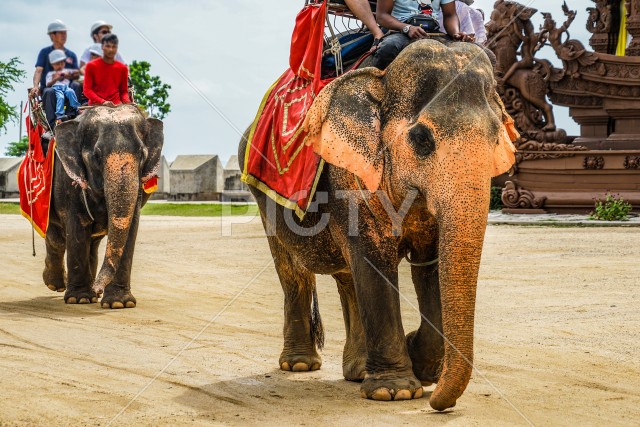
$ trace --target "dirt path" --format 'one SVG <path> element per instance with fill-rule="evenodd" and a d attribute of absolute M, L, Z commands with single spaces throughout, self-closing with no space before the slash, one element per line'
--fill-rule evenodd
<path fill-rule="evenodd" d="M 341 354 L 344 332 L 338 294 L 331 278 L 319 277 L 319 299 L 327 337 L 321 371 L 292 375 L 276 368 L 282 342 L 282 294 L 259 220 L 233 226 L 233 237 L 223 236 L 221 219 L 142 217 L 136 253 L 133 289 L 139 303 L 137 309 L 112 311 L 100 309 L 97 305 L 69 306 L 42 284 L 44 241 L 36 236 L 38 255 L 32 258 L 29 224 L 20 216 L 0 214 L 0 425 L 106 425 L 118 414 L 112 425 L 375 425 L 528 425 L 638 425 L 640 421 L 640 242 L 636 229 L 488 227 L 480 276 L 476 328 L 476 365 L 478 370 L 456 408 L 441 415 L 431 410 L 426 399 L 389 403 L 367 401 L 359 398 L 358 385 L 341 379 Z M 418 314 L 403 300 L 403 314 L 406 332 L 418 326 Z M 401 265 L 401 291 L 416 304 L 407 266 Z"/>

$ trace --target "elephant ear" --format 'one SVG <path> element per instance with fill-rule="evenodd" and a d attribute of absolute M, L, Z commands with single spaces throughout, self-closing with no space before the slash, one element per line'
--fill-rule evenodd
<path fill-rule="evenodd" d="M 494 100 L 496 113 L 501 122 L 497 145 L 494 147 L 493 160 L 492 176 L 498 176 L 510 170 L 516 161 L 515 156 L 516 148 L 513 144 L 520 136 L 515 126 L 513 118 L 509 115 L 505 108 L 499 95 L 494 92 Z"/>
<path fill-rule="evenodd" d="M 383 167 L 383 158 L 381 154 L 380 107 L 384 89 L 382 79 L 385 73 L 377 68 L 365 68 L 352 71 L 335 80 L 325 87 L 316 98 L 305 118 L 303 129 L 307 132 L 306 145 L 313 145 L 314 152 L 321 156 L 326 162 L 345 169 L 359 177 L 370 191 L 376 191 L 381 179 Z"/>
<path fill-rule="evenodd" d="M 161 152 L 163 145 L 164 138 L 163 131 L 163 121 L 153 118 L 146 118 L 148 130 L 144 143 L 148 151 L 147 158 L 143 167 L 142 174 L 142 182 L 145 183 L 150 179 L 158 175 L 161 158 Z"/>
<path fill-rule="evenodd" d="M 72 181 L 84 189 L 88 187 L 86 170 L 82 158 L 81 138 L 78 134 L 78 129 L 79 123 L 74 120 L 58 124 L 55 129 L 56 152 L 59 159 L 62 163 L 64 170 Z"/>

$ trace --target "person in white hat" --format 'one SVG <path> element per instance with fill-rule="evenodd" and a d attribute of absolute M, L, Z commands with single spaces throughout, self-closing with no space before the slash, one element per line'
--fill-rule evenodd
<path fill-rule="evenodd" d="M 109 24 L 103 20 L 98 20 L 92 24 L 90 31 L 90 35 L 93 41 L 93 44 L 86 48 L 80 58 L 80 69 L 84 70 L 85 65 L 94 58 L 91 57 L 91 48 L 96 44 L 100 44 L 102 39 L 105 35 L 110 34 L 113 26 Z M 124 59 L 120 53 L 118 53 L 115 59 L 120 62 L 126 65 L 126 63 Z M 103 55 L 100 53 L 100 57 Z"/>
<path fill-rule="evenodd" d="M 90 56 L 88 63 L 89 62 L 102 57 L 103 53 L 101 43 L 95 43 L 88 48 Z M 81 66 L 80 71 L 80 77 L 79 82 L 84 82 L 84 75 L 86 71 L 86 63 Z"/>
<path fill-rule="evenodd" d="M 75 92 L 70 87 L 71 82 L 69 78 L 75 70 L 65 68 L 66 53 L 58 48 L 48 54 L 50 64 L 52 64 L 53 70 L 47 73 L 46 78 L 46 86 L 54 90 L 56 101 L 55 114 L 56 124 L 67 120 L 77 116 L 77 109 L 80 105 Z M 69 104 L 69 108 L 65 112 L 65 99 Z"/>
<path fill-rule="evenodd" d="M 70 83 L 70 87 L 79 95 L 80 88 L 79 84 L 75 81 L 79 75 L 77 58 L 75 53 L 64 47 L 67 39 L 67 26 L 60 20 L 55 20 L 48 25 L 47 32 L 53 45 L 44 48 L 40 51 L 35 65 L 35 69 L 33 77 L 33 87 L 30 93 L 31 98 L 41 94 L 44 105 L 45 113 L 52 129 L 55 122 L 55 104 L 56 100 L 54 90 L 46 87 L 46 76 L 53 68 L 48 56 L 52 51 L 57 49 L 63 51 L 65 55 L 64 64 L 64 68 L 72 70 L 68 76 Z"/>

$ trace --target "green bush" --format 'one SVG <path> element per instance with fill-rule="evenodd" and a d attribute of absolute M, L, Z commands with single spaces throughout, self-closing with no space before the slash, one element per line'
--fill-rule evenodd
<path fill-rule="evenodd" d="M 625 201 L 619 194 L 615 195 L 610 193 L 606 193 L 604 200 L 599 199 L 595 199 L 595 211 L 591 212 L 590 219 L 596 220 L 613 221 L 623 221 L 628 219 L 628 216 L 632 209 L 631 204 Z"/>
<path fill-rule="evenodd" d="M 490 202 L 490 210 L 499 210 L 503 208 L 503 206 L 501 198 L 502 192 L 502 188 L 500 187 L 491 187 Z"/>

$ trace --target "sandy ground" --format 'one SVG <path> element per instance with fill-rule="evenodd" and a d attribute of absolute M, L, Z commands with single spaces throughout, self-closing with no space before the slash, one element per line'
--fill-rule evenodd
<path fill-rule="evenodd" d="M 44 241 L 36 236 L 37 256 L 31 257 L 31 236 L 28 224 L 21 216 L 0 214 L 0 425 L 339 425 L 547 425 L 639 425 L 640 419 L 640 241 L 637 229 L 611 228 L 558 228 L 489 226 L 487 233 L 479 283 L 476 330 L 476 372 L 455 409 L 442 413 L 431 411 L 426 398 L 401 402 L 374 402 L 359 398 L 359 384 L 344 381 L 341 376 L 341 358 L 344 330 L 337 291 L 331 277 L 319 277 L 319 300 L 327 335 L 322 370 L 310 373 L 285 373 L 276 369 L 282 342 L 282 294 L 259 220 L 230 226 L 229 219 L 142 217 L 135 258 L 133 288 L 139 306 L 134 309 L 109 311 L 95 305 L 64 305 L 61 294 L 50 292 L 41 281 L 44 253 Z M 418 315 L 409 303 L 403 300 L 403 315 L 406 332 L 418 326 Z M 401 291 L 416 304 L 406 263 L 401 266 Z"/>

